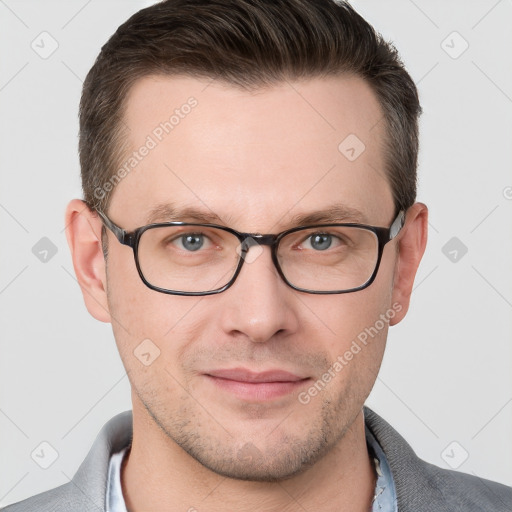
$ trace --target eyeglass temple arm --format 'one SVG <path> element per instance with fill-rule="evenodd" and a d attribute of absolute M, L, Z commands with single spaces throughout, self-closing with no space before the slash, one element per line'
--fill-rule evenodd
<path fill-rule="evenodd" d="M 108 218 L 105 214 L 98 210 L 96 210 L 98 214 L 107 228 L 112 231 L 121 244 L 128 244 L 127 235 L 126 231 L 115 224 Z"/>
<path fill-rule="evenodd" d="M 399 233 L 405 223 L 405 211 L 401 210 L 398 214 L 396 218 L 390 227 L 390 232 L 389 239 L 391 240 L 395 238 Z"/>

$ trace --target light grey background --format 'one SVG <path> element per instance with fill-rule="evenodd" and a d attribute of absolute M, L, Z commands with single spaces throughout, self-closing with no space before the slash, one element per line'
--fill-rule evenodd
<path fill-rule="evenodd" d="M 353 5 L 387 37 L 394 41 L 419 88 L 423 109 L 419 199 L 430 207 L 430 229 L 428 247 L 418 273 L 409 313 L 403 323 L 391 329 L 385 361 L 368 404 L 387 419 L 413 446 L 421 458 L 440 465 L 512 485 L 512 351 L 511 347 L 512 273 L 512 204 L 511 143 L 512 132 L 511 1 L 359 0 Z M 1 356 L 0 365 L 0 506 L 69 481 L 88 451 L 100 427 L 116 413 L 131 408 L 129 384 L 115 347 L 110 325 L 97 322 L 87 313 L 74 275 L 64 233 L 64 209 L 69 199 L 81 196 L 77 152 L 77 111 L 82 82 L 102 44 L 129 15 L 152 2 L 80 0 L 56 1 L 0 0 L 0 154 L 1 160 L 0 219 L 2 242 L 0 257 Z M 42 263 L 31 250 L 43 236 L 49 238 L 58 251 Z M 35 450 L 51 462 L 51 449 L 40 442 L 48 442 L 59 455 L 49 469 L 42 469 L 30 455 Z M 55 52 L 44 59 L 31 48 L 32 41 L 40 53 L 51 49 L 53 38 L 59 44 Z M 442 249 L 455 236 L 457 246 Z M 468 249 L 462 257 L 461 243 Z"/>

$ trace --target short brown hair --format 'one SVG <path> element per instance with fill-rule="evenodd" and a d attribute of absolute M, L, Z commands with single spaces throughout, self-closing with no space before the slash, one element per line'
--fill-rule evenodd
<path fill-rule="evenodd" d="M 122 161 L 127 145 L 127 134 L 123 124 L 123 114 L 127 93 L 136 80 L 151 74 L 178 75 L 215 79 L 249 90 L 273 85 L 288 79 L 299 80 L 347 73 L 362 77 L 374 91 L 384 114 L 386 133 L 386 169 L 397 211 L 412 206 L 416 197 L 416 173 L 418 149 L 418 118 L 421 112 L 416 86 L 404 67 L 394 46 L 386 41 L 347 2 L 331 0 L 166 0 L 139 11 L 122 24 L 101 50 L 84 83 L 80 106 L 80 128 L 79 147 L 82 183 L 85 201 L 93 208 L 107 212 L 113 182 L 106 192 L 104 185 L 113 178 Z"/>

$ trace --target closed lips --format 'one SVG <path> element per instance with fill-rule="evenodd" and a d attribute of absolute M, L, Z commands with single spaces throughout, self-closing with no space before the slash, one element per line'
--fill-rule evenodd
<path fill-rule="evenodd" d="M 294 382 L 308 379 L 308 377 L 302 377 L 292 373 L 282 370 L 270 370 L 262 372 L 254 372 L 244 369 L 236 368 L 234 369 L 226 369 L 210 371 L 206 373 L 206 375 L 213 377 L 242 382 L 253 383 L 286 382 Z"/>

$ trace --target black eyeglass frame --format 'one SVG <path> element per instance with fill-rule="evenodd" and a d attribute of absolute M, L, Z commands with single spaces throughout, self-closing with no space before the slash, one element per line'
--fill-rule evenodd
<path fill-rule="evenodd" d="M 121 244 L 131 247 L 134 253 L 135 264 L 140 277 L 146 286 L 153 290 L 167 294 L 186 296 L 200 296 L 218 294 L 232 286 L 239 274 L 245 260 L 245 256 L 252 244 L 249 240 L 253 240 L 260 245 L 270 246 L 272 260 L 280 276 L 287 285 L 298 291 L 313 294 L 338 294 L 355 292 L 366 288 L 372 284 L 375 279 L 379 269 L 385 245 L 398 235 L 405 223 L 405 211 L 401 209 L 389 228 L 373 226 L 355 223 L 341 223 L 319 224 L 295 227 L 276 234 L 243 233 L 228 227 L 214 224 L 179 222 L 181 221 L 148 224 L 129 232 L 118 226 L 106 216 L 102 211 L 96 210 L 105 225 L 116 237 Z M 140 267 L 138 255 L 138 249 L 140 238 L 145 231 L 156 228 L 170 226 L 184 226 L 217 228 L 230 233 L 237 237 L 241 245 L 239 262 L 233 275 L 229 282 L 220 288 L 203 292 L 189 292 L 170 290 L 153 285 L 147 281 Z M 369 279 L 361 286 L 347 290 L 317 291 L 300 288 L 289 282 L 285 276 L 278 261 L 277 252 L 280 241 L 288 234 L 302 230 L 314 228 L 327 228 L 329 227 L 354 227 L 364 229 L 372 232 L 376 235 L 378 242 L 378 255 L 374 271 Z"/>

